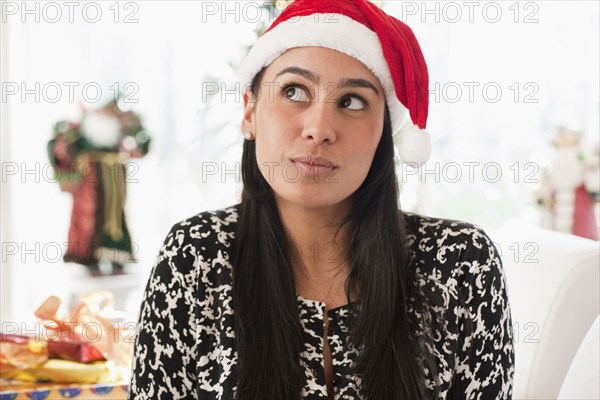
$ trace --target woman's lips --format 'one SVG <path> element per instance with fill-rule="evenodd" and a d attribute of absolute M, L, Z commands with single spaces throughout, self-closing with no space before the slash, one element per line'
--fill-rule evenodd
<path fill-rule="evenodd" d="M 321 157 L 307 156 L 297 157 L 291 160 L 297 167 L 300 171 L 303 176 L 326 176 L 331 174 L 337 167 L 332 161 L 326 159 Z"/>

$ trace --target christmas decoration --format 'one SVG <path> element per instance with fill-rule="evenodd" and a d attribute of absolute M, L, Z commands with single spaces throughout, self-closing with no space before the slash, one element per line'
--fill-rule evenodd
<path fill-rule="evenodd" d="M 537 201 L 545 214 L 545 219 L 542 223 L 546 228 L 569 233 L 598 241 L 598 229 L 597 218 L 594 211 L 594 205 L 598 202 L 600 193 L 598 154 L 598 145 L 591 156 L 586 157 L 583 151 L 581 141 L 581 133 L 562 127 L 559 128 L 553 141 L 553 150 L 548 167 L 544 169 L 538 193 Z"/>
<path fill-rule="evenodd" d="M 101 290 L 88 293 L 79 299 L 67 316 L 60 312 L 61 300 L 55 296 L 48 297 L 34 313 L 39 323 L 37 328 L 26 335 L 18 334 L 0 334 L 0 378 L 23 382 L 70 383 L 112 383 L 129 378 L 133 344 L 134 328 L 123 323 L 126 318 L 125 312 L 114 309 L 115 296 L 109 291 Z"/>
<path fill-rule="evenodd" d="M 78 122 L 60 121 L 54 125 L 54 137 L 48 142 L 47 151 L 54 168 L 56 179 L 59 183 L 61 191 L 73 193 L 73 205 L 69 230 L 67 251 L 63 258 L 64 262 L 76 262 L 88 267 L 92 275 L 100 275 L 99 261 L 111 262 L 114 274 L 123 273 L 123 263 L 136 261 L 132 249 L 132 240 L 126 222 L 124 209 L 127 176 L 125 164 L 129 159 L 142 157 L 148 152 L 151 139 L 144 128 L 138 115 L 131 111 L 122 111 L 118 98 L 96 110 L 84 110 L 82 119 Z"/>

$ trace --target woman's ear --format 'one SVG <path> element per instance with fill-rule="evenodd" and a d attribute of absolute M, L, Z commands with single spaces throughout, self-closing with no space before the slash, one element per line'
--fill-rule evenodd
<path fill-rule="evenodd" d="M 241 124 L 242 132 L 256 132 L 255 128 L 254 113 L 257 102 L 252 93 L 250 89 L 246 89 L 243 94 L 244 108 L 243 119 Z"/>

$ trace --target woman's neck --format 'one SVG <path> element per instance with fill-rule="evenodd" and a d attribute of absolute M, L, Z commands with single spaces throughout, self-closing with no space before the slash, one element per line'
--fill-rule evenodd
<path fill-rule="evenodd" d="M 346 224 L 334 240 L 334 235 L 339 221 L 346 216 L 349 211 L 348 202 L 325 208 L 309 208 L 277 198 L 277 204 L 284 231 L 288 239 L 291 262 L 296 281 L 296 287 L 299 294 L 312 299 L 324 301 L 333 298 L 338 298 L 344 294 L 344 286 L 348 273 L 348 266 L 344 241 L 348 226 Z"/>

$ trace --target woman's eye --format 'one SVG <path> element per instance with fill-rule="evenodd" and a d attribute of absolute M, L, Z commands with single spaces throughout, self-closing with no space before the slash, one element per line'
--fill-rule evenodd
<path fill-rule="evenodd" d="M 360 110 L 364 109 L 367 105 L 365 101 L 357 97 L 353 96 L 345 98 L 346 99 L 342 100 L 341 105 L 343 108 L 347 108 L 353 110 Z M 356 100 L 353 103 L 352 100 Z"/>
<path fill-rule="evenodd" d="M 283 93 L 286 98 L 293 101 L 298 102 L 302 102 L 307 101 L 306 91 L 298 86 L 295 86 L 291 85 L 293 86 L 288 86 L 283 89 Z"/>

